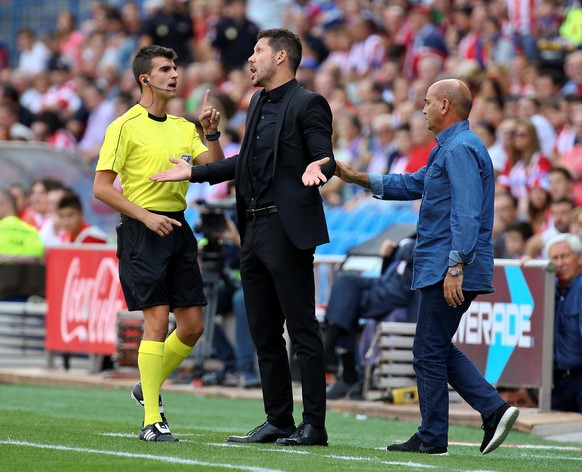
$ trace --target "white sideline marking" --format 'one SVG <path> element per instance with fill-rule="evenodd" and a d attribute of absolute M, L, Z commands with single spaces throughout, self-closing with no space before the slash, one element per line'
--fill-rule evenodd
<path fill-rule="evenodd" d="M 345 456 L 335 455 L 324 455 L 323 457 L 334 459 L 343 460 L 359 461 L 368 462 L 372 462 L 376 464 L 389 465 L 398 465 L 406 467 L 423 468 L 436 468 L 441 467 L 427 464 L 417 463 L 410 461 L 405 462 L 403 461 L 387 461 L 372 457 Z"/>
<path fill-rule="evenodd" d="M 93 453 L 99 453 L 129 457 L 152 459 L 166 462 L 192 465 L 213 466 L 222 466 L 226 468 L 245 470 L 253 472 L 281 472 L 273 469 L 245 466 L 236 466 L 229 464 L 216 464 L 199 461 L 170 457 L 103 451 L 54 445 L 46 445 L 8 440 L 9 441 L 0 441 L 0 444 L 20 445 L 43 448 Z M 399 461 L 388 461 L 375 457 L 352 456 L 334 455 L 321 455 L 325 458 L 347 461 L 371 462 L 383 465 L 396 465 L 413 468 L 438 468 L 438 466 L 420 463 Z M 566 446 L 556 446 L 517 444 L 504 444 L 503 447 L 519 449 L 572 451 L 582 451 L 582 447 Z M 309 455 L 310 452 L 299 449 L 281 447 L 260 449 L 264 452 L 272 452 L 301 455 Z M 253 444 L 221 442 L 197 443 L 213 447 L 248 448 Z M 544 456 L 535 456 L 538 458 L 555 460 L 568 459 L 582 462 L 582 457 Z M 135 434 L 121 433 L 99 433 L 103 436 L 135 438 Z M 480 443 L 462 442 L 450 442 L 449 445 L 468 447 L 480 446 Z M 187 433 L 178 435 L 181 437 L 188 436 L 194 437 L 203 435 L 199 433 Z M 490 470 L 473 470 L 470 472 L 495 472 Z M 384 452 L 384 447 L 371 449 Z"/>
<path fill-rule="evenodd" d="M 126 433 L 105 432 L 103 433 L 99 433 L 100 436 L 113 437 L 132 438 L 136 438 L 138 434 Z M 198 437 L 203 435 L 199 433 L 181 433 L 176 435 L 179 439 L 183 438 L 184 437 Z"/>
<path fill-rule="evenodd" d="M 256 467 L 220 463 L 216 463 L 165 456 L 159 456 L 148 454 L 139 454 L 105 450 L 101 450 L 57 445 L 33 443 L 22 441 L 9 440 L 0 440 L 0 444 L 30 447 L 45 449 L 64 451 L 87 453 L 125 457 L 154 460 L 168 463 L 190 465 L 214 467 L 221 467 L 229 469 L 242 470 L 252 472 L 283 472 L 277 469 L 271 469 Z"/>
<path fill-rule="evenodd" d="M 239 443 L 227 442 L 221 443 L 209 442 L 203 444 L 215 447 L 243 448 L 247 448 L 248 449 L 252 448 L 255 444 L 249 443 Z M 263 452 L 278 452 L 295 454 L 302 455 L 307 455 L 310 453 L 307 451 L 283 447 L 282 446 L 277 448 L 269 448 L 259 449 Z"/>
<path fill-rule="evenodd" d="M 517 444 L 509 444 L 505 443 L 500 447 L 519 449 L 544 450 L 582 452 L 582 447 L 573 446 L 543 445 Z M 225 443 L 215 443 L 209 442 L 204 444 L 217 447 L 249 447 L 250 444 L 223 442 Z M 280 447 L 282 448 L 268 449 L 262 449 L 265 451 L 270 451 L 285 452 L 299 454 L 309 454 L 306 451 Z M 135 438 L 136 434 L 126 433 L 119 433 L 109 432 L 107 433 L 100 433 L 101 436 Z M 448 446 L 475 447 L 480 446 L 480 443 L 472 442 L 457 442 L 451 441 Z M 182 433 L 177 435 L 178 439 L 185 437 L 200 437 L 204 435 L 201 433 Z M 385 451 L 385 447 L 376 447 L 371 450 Z"/>
<path fill-rule="evenodd" d="M 504 443 L 501 447 L 508 448 L 522 449 L 545 450 L 575 451 L 582 451 L 582 447 L 570 446 L 539 445 L 521 444 L 508 444 Z M 476 446 L 480 446 L 480 443 L 458 442 L 450 442 L 449 445 L 460 446 L 468 446 L 472 447 Z"/>
<path fill-rule="evenodd" d="M 345 461 L 347 460 L 365 462 L 372 462 L 376 464 L 389 465 L 399 465 L 407 467 L 422 468 L 437 468 L 438 466 L 430 465 L 408 461 L 409 462 L 395 461 L 387 461 L 374 457 L 350 456 L 336 455 L 330 454 L 332 455 L 323 455 L 320 457 Z M 311 452 L 301 450 L 284 447 L 280 447 L 278 448 L 269 448 L 261 449 L 262 452 L 273 452 L 290 454 L 307 455 Z M 206 443 L 206 445 L 213 446 L 223 447 L 248 448 L 251 444 L 246 445 L 244 444 L 222 443 Z"/>
<path fill-rule="evenodd" d="M 536 459 L 540 458 L 542 459 L 561 460 L 565 460 L 582 461 L 582 457 L 578 457 L 554 456 L 535 456 Z M 530 458 L 533 456 L 527 455 L 523 455 L 523 457 L 526 457 Z"/>

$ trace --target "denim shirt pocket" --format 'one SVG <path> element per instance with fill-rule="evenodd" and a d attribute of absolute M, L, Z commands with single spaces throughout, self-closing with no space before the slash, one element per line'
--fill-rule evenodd
<path fill-rule="evenodd" d="M 425 194 L 439 195 L 444 195 L 447 193 L 447 189 L 450 187 L 450 183 L 447 174 L 444 169 L 440 166 L 436 164 L 432 164 L 427 170 L 425 177 Z"/>
<path fill-rule="evenodd" d="M 569 333 L 571 337 L 575 333 L 579 333 L 579 335 L 582 335 L 582 326 L 580 325 L 579 312 L 575 308 L 571 307 L 567 307 L 562 316 L 562 331 Z"/>
<path fill-rule="evenodd" d="M 427 170 L 426 177 L 428 179 L 436 179 L 442 176 L 443 172 L 442 168 L 439 166 L 435 164 L 434 164 Z"/>
<path fill-rule="evenodd" d="M 564 313 L 564 317 L 567 323 L 574 323 L 577 327 L 578 323 L 577 322 L 579 318 L 579 312 L 574 310 L 566 310 Z"/>

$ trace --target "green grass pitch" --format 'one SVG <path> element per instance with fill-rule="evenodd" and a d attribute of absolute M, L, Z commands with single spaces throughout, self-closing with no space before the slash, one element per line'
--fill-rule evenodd
<path fill-rule="evenodd" d="M 449 457 L 435 457 L 422 454 L 388 453 L 385 449 L 386 444 L 407 440 L 418 426 L 414 423 L 328 412 L 329 447 L 291 448 L 272 445 L 236 445 L 225 443 L 227 435 L 245 433 L 265 419 L 262 402 L 254 400 L 211 398 L 190 394 L 170 392 L 164 394 L 168 419 L 173 432 L 181 441 L 177 443 L 145 443 L 137 438 L 143 410 L 132 401 L 127 389 L 71 388 L 0 384 L 0 471 L 36 472 L 97 471 L 246 471 L 257 472 L 292 471 L 304 472 L 343 471 L 442 471 L 454 472 L 475 471 L 582 471 L 582 445 L 546 441 L 512 430 L 503 447 L 483 457 L 478 450 L 483 435 L 480 429 L 462 426 L 450 426 Z M 296 421 L 300 421 L 300 406 L 295 411 Z"/>

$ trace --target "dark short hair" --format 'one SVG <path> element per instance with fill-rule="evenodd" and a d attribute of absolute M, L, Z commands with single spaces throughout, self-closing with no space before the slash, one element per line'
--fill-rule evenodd
<path fill-rule="evenodd" d="M 505 232 L 514 231 L 520 234 L 525 241 L 532 237 L 534 233 L 531 224 L 523 221 L 517 221 L 515 222 L 511 222 L 506 225 Z"/>
<path fill-rule="evenodd" d="M 573 181 L 573 177 L 570 171 L 564 167 L 558 166 L 554 166 L 549 170 L 549 174 L 554 173 L 562 174 L 567 181 L 571 182 Z"/>
<path fill-rule="evenodd" d="M 566 197 L 564 197 L 557 200 L 552 201 L 551 205 L 561 204 L 564 203 L 570 205 L 572 208 L 573 210 L 576 206 L 575 203 L 573 199 Z"/>
<path fill-rule="evenodd" d="M 4 201 L 8 202 L 12 212 L 15 213 L 17 207 L 16 203 L 16 199 L 14 196 L 8 189 L 4 188 L 0 188 L 0 202 Z"/>
<path fill-rule="evenodd" d="M 36 38 L 36 34 L 34 30 L 30 28 L 26 27 L 23 27 L 25 28 L 21 28 L 17 33 L 17 36 L 19 36 L 23 35 L 28 36 L 32 38 Z"/>
<path fill-rule="evenodd" d="M 476 124 L 476 126 L 479 126 L 487 130 L 488 133 L 493 136 L 495 135 L 495 128 L 493 124 L 490 121 L 486 120 L 479 120 Z"/>
<path fill-rule="evenodd" d="M 574 93 L 568 93 L 563 97 L 566 102 L 571 103 L 577 103 L 582 102 L 582 94 Z"/>
<path fill-rule="evenodd" d="M 19 101 L 19 93 L 17 89 L 13 86 L 8 84 L 4 84 L 0 87 L 2 87 L 2 93 L 3 97 L 7 98 L 13 103 L 18 103 Z"/>
<path fill-rule="evenodd" d="M 139 49 L 133 61 L 132 69 L 135 79 L 141 90 L 142 85 L 138 77 L 142 74 L 147 74 L 151 72 L 152 66 L 152 59 L 156 57 L 164 57 L 170 60 L 175 61 L 178 57 L 176 53 L 173 49 L 157 45 L 148 45 L 150 46 L 145 46 Z"/>
<path fill-rule="evenodd" d="M 496 197 L 507 197 L 511 201 L 513 208 L 517 210 L 519 202 L 517 198 L 513 194 L 508 191 L 502 191 L 497 194 Z"/>
<path fill-rule="evenodd" d="M 47 192 L 52 190 L 56 190 L 64 188 L 64 184 L 60 180 L 50 177 L 40 177 L 33 180 L 31 184 L 31 189 L 35 185 L 40 183 L 44 187 Z"/>
<path fill-rule="evenodd" d="M 61 117 L 57 112 L 50 110 L 44 110 L 35 115 L 33 122 L 40 122 L 45 124 L 48 126 L 50 134 L 54 134 L 58 130 L 63 127 L 63 123 Z"/>
<path fill-rule="evenodd" d="M 294 33 L 288 30 L 279 28 L 274 28 L 261 31 L 257 36 L 257 40 L 264 38 L 268 38 L 268 44 L 275 53 L 282 50 L 286 51 L 291 71 L 295 74 L 301 61 L 302 55 L 302 46 L 300 38 Z"/>
<path fill-rule="evenodd" d="M 73 192 L 69 191 L 61 198 L 57 204 L 57 209 L 59 210 L 67 208 L 71 208 L 80 212 L 84 212 L 83 211 L 82 203 L 78 195 Z"/>

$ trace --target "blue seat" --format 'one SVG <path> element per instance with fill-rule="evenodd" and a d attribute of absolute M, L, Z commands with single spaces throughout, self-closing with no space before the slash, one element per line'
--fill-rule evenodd
<path fill-rule="evenodd" d="M 340 207 L 324 207 L 325 216 L 329 231 L 331 231 L 339 227 L 345 216 L 345 210 Z"/>
<path fill-rule="evenodd" d="M 317 247 L 316 254 L 346 255 L 348 249 L 374 238 L 395 223 L 413 223 L 417 221 L 418 215 L 409 202 L 388 202 L 370 199 L 363 202 L 357 209 L 347 210 L 340 207 L 324 207 L 331 243 Z"/>

